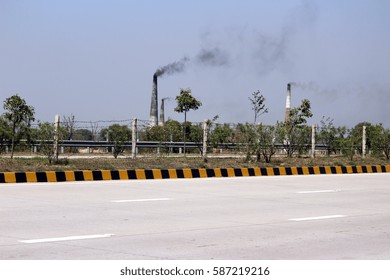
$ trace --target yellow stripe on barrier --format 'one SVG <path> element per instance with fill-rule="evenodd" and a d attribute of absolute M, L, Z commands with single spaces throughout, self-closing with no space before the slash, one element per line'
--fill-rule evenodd
<path fill-rule="evenodd" d="M 357 173 L 363 173 L 363 171 L 362 166 L 356 166 L 356 169 Z"/>
<path fill-rule="evenodd" d="M 254 168 L 254 172 L 255 176 L 262 176 L 260 168 Z"/>
<path fill-rule="evenodd" d="M 214 171 L 215 177 L 222 177 L 221 169 L 219 168 L 214 168 Z"/>
<path fill-rule="evenodd" d="M 102 175 L 102 179 L 105 180 L 112 180 L 111 173 L 111 171 L 109 170 L 103 170 L 101 171 Z"/>
<path fill-rule="evenodd" d="M 140 169 L 136 169 L 138 170 L 135 170 L 137 180 L 138 179 L 146 179 L 145 170 Z"/>
<path fill-rule="evenodd" d="M 308 167 L 302 167 L 303 176 L 304 175 L 309 175 L 310 174 L 309 169 Z"/>
<path fill-rule="evenodd" d="M 74 171 L 65 171 L 65 175 L 66 181 L 75 181 L 76 179 L 75 180 L 75 175 Z"/>
<path fill-rule="evenodd" d="M 200 178 L 207 178 L 208 177 L 206 169 L 202 168 L 203 169 L 199 169 L 199 172 Z"/>
<path fill-rule="evenodd" d="M 170 169 L 168 170 L 169 178 L 174 179 L 178 178 L 177 174 L 177 170 L 175 169 Z"/>
<path fill-rule="evenodd" d="M 227 168 L 227 171 L 228 177 L 235 177 L 235 173 L 233 168 Z"/>
<path fill-rule="evenodd" d="M 296 167 L 291 167 L 291 174 L 294 175 L 298 175 L 298 171 Z"/>
<path fill-rule="evenodd" d="M 183 169 L 183 172 L 184 178 L 192 178 L 192 174 L 191 169 L 185 168 L 187 169 Z"/>
<path fill-rule="evenodd" d="M 275 175 L 274 172 L 273 168 L 268 167 L 267 169 L 266 167 L 267 173 L 267 175 L 270 176 L 274 176 Z"/>
<path fill-rule="evenodd" d="M 10 183 L 15 183 L 16 181 L 16 179 L 15 172 L 6 172 L 4 173 L 5 181 L 5 182 Z"/>
<path fill-rule="evenodd" d="M 368 173 L 372 173 L 373 172 L 372 167 L 373 166 L 367 166 L 367 171 Z"/>
<path fill-rule="evenodd" d="M 154 169 L 152 170 L 153 176 L 153 178 L 156 179 L 162 179 L 162 173 L 160 169 Z"/>
<path fill-rule="evenodd" d="M 325 171 L 325 174 L 332 174 L 331 167 L 330 166 L 326 166 L 324 167 Z"/>
<path fill-rule="evenodd" d="M 314 173 L 315 174 L 321 174 L 320 167 L 319 166 L 315 166 L 313 167 Z"/>
<path fill-rule="evenodd" d="M 84 181 L 92 181 L 93 179 L 93 175 L 92 171 L 88 170 L 83 170 Z"/>
<path fill-rule="evenodd" d="M 342 174 L 342 170 L 341 166 L 336 166 L 335 170 L 336 168 L 336 174 Z"/>
<path fill-rule="evenodd" d="M 127 170 L 118 170 L 120 180 L 127 180 L 129 179 L 128 175 Z"/>
<path fill-rule="evenodd" d="M 27 182 L 37 182 L 37 177 L 36 172 L 26 172 L 26 178 Z"/>
<path fill-rule="evenodd" d="M 282 175 L 286 175 L 287 173 L 286 172 L 286 168 L 284 167 L 279 167 L 279 174 Z"/>
<path fill-rule="evenodd" d="M 249 175 L 249 173 L 248 168 L 241 168 L 242 176 L 248 177 Z"/>
<path fill-rule="evenodd" d="M 47 182 L 57 182 L 56 172 L 54 171 L 48 171 L 46 172 Z"/>

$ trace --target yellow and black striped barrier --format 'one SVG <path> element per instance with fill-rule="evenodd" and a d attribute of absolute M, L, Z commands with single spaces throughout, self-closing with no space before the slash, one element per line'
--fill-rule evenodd
<path fill-rule="evenodd" d="M 295 175 L 333 174 L 381 173 L 390 172 L 390 165 L 374 165 L 372 166 L 325 166 L 303 167 L 285 167 L 251 168 L 238 168 L 186 169 L 159 169 L 111 170 L 101 170 L 61 171 L 25 172 L 0 172 L 0 183 L 21 183 L 44 182 L 88 181 L 113 180 L 153 179 L 199 178 L 228 177 L 266 176 Z"/>

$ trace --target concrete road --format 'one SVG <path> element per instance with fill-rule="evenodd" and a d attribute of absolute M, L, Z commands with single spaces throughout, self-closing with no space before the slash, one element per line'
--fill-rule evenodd
<path fill-rule="evenodd" d="M 358 174 L 354 175 L 330 175 L 230 178 L 92 182 L 28 184 L 0 184 L 0 260 L 44 259 L 151 259 L 275 259 L 280 260 L 303 259 L 329 259 L 333 260 L 350 259 L 390 259 L 390 174 Z"/>

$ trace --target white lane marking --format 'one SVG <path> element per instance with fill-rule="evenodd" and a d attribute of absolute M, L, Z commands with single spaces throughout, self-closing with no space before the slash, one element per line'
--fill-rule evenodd
<path fill-rule="evenodd" d="M 94 235 L 90 235 L 74 236 L 63 237 L 53 238 L 37 239 L 25 240 L 21 240 L 18 242 L 31 244 L 33 243 L 37 243 L 54 242 L 65 241 L 80 240 L 87 239 L 104 238 L 114 236 L 114 234 L 98 234 Z"/>
<path fill-rule="evenodd" d="M 142 202 L 159 201 L 164 201 L 171 200 L 171 198 L 156 198 L 152 199 L 142 199 L 126 200 L 114 200 L 110 202 L 117 203 L 134 202 Z"/>
<path fill-rule="evenodd" d="M 327 216 L 323 216 L 311 217 L 299 218 L 289 219 L 289 221 L 304 221 L 315 220 L 326 219 L 339 218 L 346 217 L 346 215 L 331 215 Z"/>
<path fill-rule="evenodd" d="M 338 190 L 320 190 L 316 191 L 301 191 L 295 192 L 299 194 L 303 194 L 318 193 L 325 193 L 338 192 Z"/>

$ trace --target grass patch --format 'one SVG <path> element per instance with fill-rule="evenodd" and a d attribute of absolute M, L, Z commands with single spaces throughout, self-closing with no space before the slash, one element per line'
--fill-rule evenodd
<path fill-rule="evenodd" d="M 338 156 L 334 157 L 298 158 L 274 157 L 271 163 L 259 162 L 252 161 L 250 162 L 245 161 L 243 157 L 239 158 L 235 157 L 225 157 L 223 158 L 209 157 L 206 163 L 201 157 L 155 157 L 140 157 L 134 160 L 130 158 L 119 158 L 117 159 L 104 157 L 96 158 L 87 157 L 83 158 L 62 158 L 58 163 L 50 165 L 46 158 L 0 158 L 0 172 L 8 172 L 45 171 L 89 170 L 110 170 L 157 169 L 172 169 L 195 168 L 243 168 L 266 167 L 271 167 L 328 166 L 366 165 L 389 165 L 390 161 L 383 158 L 369 157 L 363 160 L 357 157 L 352 161 L 347 157 Z"/>

